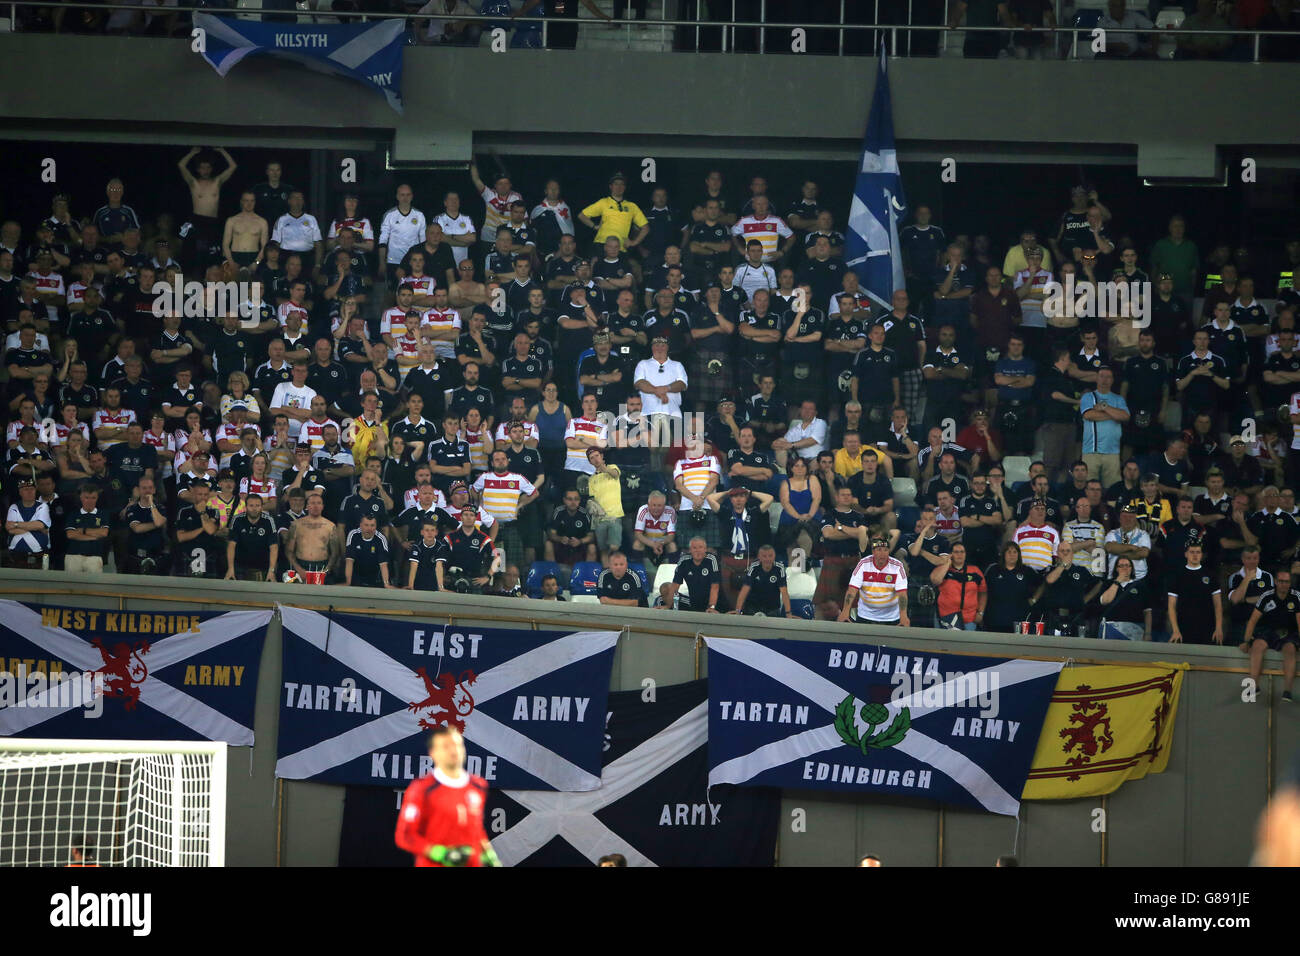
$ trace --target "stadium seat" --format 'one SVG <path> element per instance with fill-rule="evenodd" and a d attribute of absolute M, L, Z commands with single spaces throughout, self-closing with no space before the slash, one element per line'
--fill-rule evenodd
<path fill-rule="evenodd" d="M 920 519 L 921 508 L 914 506 L 904 506 L 896 509 L 897 519 L 897 526 L 900 531 L 904 533 L 909 533 L 915 530 L 916 522 Z"/>
<path fill-rule="evenodd" d="M 644 593 L 649 594 L 649 585 L 651 578 L 648 570 L 644 564 L 640 563 L 629 563 L 629 569 L 638 579 Z"/>
<path fill-rule="evenodd" d="M 814 619 L 814 606 L 812 600 L 802 599 L 795 600 L 792 596 L 791 601 L 791 617 L 800 618 L 810 620 Z"/>
<path fill-rule="evenodd" d="M 1188 486 L 1185 493 L 1194 500 L 1200 495 L 1208 494 L 1207 489 L 1203 486 Z"/>
<path fill-rule="evenodd" d="M 1176 29 L 1182 26 L 1186 16 L 1185 10 L 1180 6 L 1166 6 L 1159 11 L 1153 25 L 1159 29 Z M 1177 45 L 1177 38 L 1173 36 L 1159 38 L 1156 44 L 1155 56 L 1160 59 L 1173 59 Z"/>
<path fill-rule="evenodd" d="M 677 565 L 670 563 L 666 563 L 658 566 L 653 583 L 653 589 L 650 595 L 652 599 L 657 597 L 663 585 L 672 582 Z M 684 596 L 689 596 L 689 590 L 683 583 L 678 593 Z"/>
<path fill-rule="evenodd" d="M 896 477 L 891 480 L 895 506 L 911 506 L 915 504 L 917 495 L 917 487 L 914 479 L 903 477 Z"/>
<path fill-rule="evenodd" d="M 525 581 L 525 590 L 529 598 L 537 599 L 541 597 L 541 589 L 542 579 L 548 575 L 554 575 L 560 584 L 560 569 L 557 563 L 549 561 L 540 560 L 534 562 L 529 568 Z"/>
<path fill-rule="evenodd" d="M 595 595 L 599 578 L 603 568 L 599 562 L 579 562 L 574 565 L 570 579 L 569 588 L 570 594 L 576 597 L 580 595 Z"/>
<path fill-rule="evenodd" d="M 598 597 L 593 594 L 580 594 L 576 595 L 572 595 L 569 599 L 570 602 L 576 604 L 594 604 L 598 605 L 600 602 Z"/>
<path fill-rule="evenodd" d="M 770 521 L 770 526 L 773 533 L 777 531 L 783 509 L 778 498 L 769 508 L 768 513 Z"/>
<path fill-rule="evenodd" d="M 1170 399 L 1167 403 L 1164 417 L 1162 423 L 1166 431 L 1177 432 L 1181 430 L 1182 426 L 1182 418 L 1183 414 L 1181 405 L 1177 400 Z"/>
<path fill-rule="evenodd" d="M 816 577 L 808 571 L 787 571 L 787 586 L 792 603 L 796 600 L 811 600 L 816 590 Z"/>
<path fill-rule="evenodd" d="M 1001 461 L 1005 472 L 1005 484 L 1014 487 L 1017 483 L 1024 482 L 1028 480 L 1030 466 L 1032 462 L 1030 458 L 1025 456 L 1007 456 Z"/>

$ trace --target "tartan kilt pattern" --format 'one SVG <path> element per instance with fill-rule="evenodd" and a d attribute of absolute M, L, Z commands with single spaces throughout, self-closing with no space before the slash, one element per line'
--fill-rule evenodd
<path fill-rule="evenodd" d="M 736 364 L 728 352 L 721 350 L 703 350 L 697 348 L 690 359 L 689 372 L 690 390 L 697 401 L 697 407 L 712 408 L 732 386 L 735 377 L 734 370 Z M 721 362 L 721 369 L 715 374 L 709 372 L 708 367 L 712 360 Z"/>

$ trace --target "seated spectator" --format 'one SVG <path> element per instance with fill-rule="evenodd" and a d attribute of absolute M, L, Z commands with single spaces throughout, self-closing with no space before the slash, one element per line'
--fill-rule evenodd
<path fill-rule="evenodd" d="M 648 607 L 647 598 L 640 579 L 629 568 L 626 555 L 617 549 L 608 554 L 608 566 L 601 572 L 597 585 L 597 591 L 600 603 L 604 605 L 632 607 Z"/>
<path fill-rule="evenodd" d="M 657 490 L 650 492 L 647 503 L 639 509 L 635 518 L 633 535 L 632 554 L 636 560 L 644 563 L 652 575 L 659 564 L 675 561 L 678 553 L 675 537 L 677 525 L 677 516 L 675 510 L 667 504 L 667 499 L 663 492 Z"/>
<path fill-rule="evenodd" d="M 750 563 L 744 575 L 734 608 L 730 613 L 768 616 L 773 617 L 790 617 L 791 608 L 784 566 L 775 560 L 776 554 L 772 545 L 764 544 L 759 547 L 756 560 Z"/>
<path fill-rule="evenodd" d="M 1195 10 L 1186 16 L 1181 25 L 1182 30 L 1222 30 L 1226 32 L 1215 35 L 1178 35 L 1174 59 L 1222 59 L 1232 45 L 1232 35 L 1227 32 L 1229 25 L 1225 19 L 1218 14 L 1216 0 L 1197 0 Z"/>

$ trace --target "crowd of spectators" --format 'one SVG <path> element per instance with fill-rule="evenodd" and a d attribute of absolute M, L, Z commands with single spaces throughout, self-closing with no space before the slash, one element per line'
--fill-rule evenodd
<path fill-rule="evenodd" d="M 1139 250 L 1096 191 L 1079 185 L 1049 231 L 1029 225 L 1002 250 L 987 236 L 947 235 L 920 204 L 899 237 L 908 284 L 879 305 L 844 263 L 845 237 L 812 180 L 779 202 L 758 174 L 737 194 L 716 171 L 681 201 L 656 187 L 639 203 L 620 173 L 570 206 L 559 179 L 531 198 L 472 164 L 463 192 L 423 198 L 401 184 L 388 211 L 362 209 L 356 194 L 314 214 L 274 161 L 261 182 L 234 193 L 235 157 L 193 149 L 177 162 L 193 208 L 144 222 L 119 178 L 108 179 L 100 208 L 74 210 L 60 193 L 42 221 L 0 223 L 0 311 L 6 324 L 7 565 L 19 567 L 521 593 L 548 600 L 588 593 L 606 603 L 1005 630 L 1041 624 L 1046 631 L 1206 642 L 1296 634 L 1289 578 L 1300 536 L 1295 490 L 1300 461 L 1300 362 L 1295 329 L 1300 241 L 1257 252 L 1225 245 L 1200 250 L 1177 215 L 1152 248 Z M 1052 281 L 1114 303 L 1116 289 L 1134 290 L 1129 312 L 1051 307 Z M 159 293 L 182 278 L 206 281 L 185 295 Z"/>

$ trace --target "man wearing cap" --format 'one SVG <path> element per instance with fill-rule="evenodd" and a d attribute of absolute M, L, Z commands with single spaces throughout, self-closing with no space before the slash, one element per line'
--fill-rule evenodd
<path fill-rule="evenodd" d="M 907 608 L 908 575 L 904 564 L 889 555 L 889 543 L 884 537 L 871 540 L 871 554 L 860 561 L 851 573 L 847 590 L 837 620 L 848 621 L 852 610 L 856 605 L 857 620 L 880 624 L 910 626 Z"/>
<path fill-rule="evenodd" d="M 580 212 L 578 218 L 582 224 L 597 231 L 594 241 L 593 256 L 603 255 L 604 241 L 611 236 L 619 238 L 622 249 L 635 248 L 650 232 L 648 220 L 638 205 L 623 198 L 628 180 L 620 173 L 615 173 L 609 180 L 610 192 L 608 196 L 589 205 Z M 596 218 L 600 221 L 599 228 L 595 222 Z M 633 227 L 637 232 L 632 235 Z"/>
<path fill-rule="evenodd" d="M 1130 503 L 1121 508 L 1119 527 L 1109 532 L 1105 537 L 1104 549 L 1108 555 L 1106 573 L 1108 577 L 1113 577 L 1116 560 L 1122 556 L 1131 558 L 1133 566 L 1134 580 L 1141 580 L 1146 576 L 1148 568 L 1147 559 L 1151 550 L 1151 540 L 1147 532 L 1137 526 L 1138 507 Z"/>
<path fill-rule="evenodd" d="M 18 500 L 9 506 L 4 527 L 9 539 L 4 563 L 6 567 L 33 569 L 40 568 L 43 562 L 48 562 L 52 518 L 47 505 L 37 499 L 35 483 L 31 478 L 24 478 L 18 482 Z"/>

